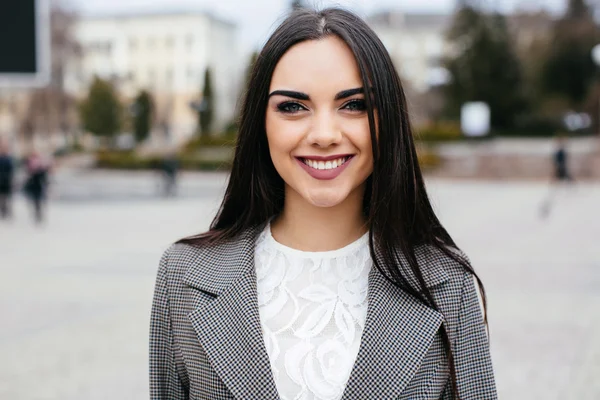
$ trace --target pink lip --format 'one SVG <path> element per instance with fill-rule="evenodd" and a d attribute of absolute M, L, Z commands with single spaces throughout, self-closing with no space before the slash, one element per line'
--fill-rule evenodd
<path fill-rule="evenodd" d="M 297 158 L 303 159 L 307 159 L 319 161 L 328 161 L 346 157 L 351 157 L 354 155 L 352 154 L 335 154 L 337 155 L 323 156 L 312 155 L 308 156 L 297 156 Z"/>
<path fill-rule="evenodd" d="M 350 158 L 341 166 L 333 169 L 325 170 L 319 170 L 312 168 L 304 163 L 301 158 L 296 157 L 296 160 L 301 167 L 312 177 L 319 180 L 330 180 L 334 179 L 342 173 L 350 163 L 353 160 L 354 156 L 350 156 Z M 322 161 L 328 161 L 325 159 L 311 156 L 310 159 Z M 327 158 L 330 159 L 334 159 L 343 157 L 345 156 L 335 156 L 335 158 Z"/>

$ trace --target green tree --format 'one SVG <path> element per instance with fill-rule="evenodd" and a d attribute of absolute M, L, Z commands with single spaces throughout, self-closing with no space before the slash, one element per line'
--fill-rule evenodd
<path fill-rule="evenodd" d="M 213 121 L 214 109 L 214 97 L 212 85 L 211 72 L 209 68 L 206 68 L 204 76 L 204 85 L 202 93 L 202 100 L 199 112 L 198 110 L 200 132 L 202 136 L 206 136 L 210 135 Z"/>
<path fill-rule="evenodd" d="M 462 103 L 473 101 L 484 101 L 490 106 L 492 127 L 502 129 L 514 127 L 517 117 L 527 105 L 522 87 L 523 79 L 520 63 L 512 46 L 505 18 L 500 14 L 487 15 L 470 6 L 465 6 L 458 10 L 448 34 L 448 39 L 453 49 L 453 55 L 445 60 L 445 66 L 451 75 L 451 81 L 445 88 L 445 94 L 448 111 L 453 117 L 458 117 Z"/>
<path fill-rule="evenodd" d="M 137 144 L 143 141 L 149 136 L 151 128 L 154 109 L 152 99 L 150 93 L 142 89 L 139 93 L 132 106 L 133 122 L 132 120 L 133 129 Z"/>
<path fill-rule="evenodd" d="M 121 129 L 122 125 L 122 108 L 117 95 L 113 86 L 110 82 L 95 77 L 90 89 L 87 97 L 82 103 L 80 107 L 80 115 L 83 127 L 87 131 L 99 136 L 110 138 L 114 137 Z"/>
<path fill-rule="evenodd" d="M 600 39 L 598 28 L 593 19 L 591 11 L 583 0 L 570 0 L 568 9 L 563 17 L 555 22 L 553 29 L 552 39 L 546 51 L 545 59 L 541 69 L 541 85 L 542 92 L 548 95 L 564 98 L 572 109 L 580 109 L 587 97 L 592 86 L 597 68 L 591 58 L 591 51 Z"/>

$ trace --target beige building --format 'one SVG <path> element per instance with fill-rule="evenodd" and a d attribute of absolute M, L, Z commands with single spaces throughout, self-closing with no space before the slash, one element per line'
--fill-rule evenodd
<path fill-rule="evenodd" d="M 369 17 L 367 21 L 372 28 L 379 36 L 389 52 L 400 75 L 412 89 L 418 92 L 425 92 L 433 85 L 444 83 L 447 78 L 441 66 L 441 60 L 448 50 L 448 45 L 445 39 L 445 34 L 453 16 L 449 14 L 411 14 L 394 11 L 376 13 Z"/>
<path fill-rule="evenodd" d="M 419 92 L 423 92 L 436 85 L 441 84 L 449 79 L 441 67 L 443 57 L 450 54 L 451 48 L 446 39 L 446 34 L 452 22 L 453 14 L 427 14 L 405 13 L 394 11 L 376 13 L 367 19 L 369 23 L 379 36 L 388 50 L 400 74 L 413 89 Z M 518 12 L 507 15 L 507 24 L 514 41 L 515 50 L 521 58 L 526 58 L 536 52 L 539 46 L 549 39 L 554 20 L 551 15 L 544 11 L 535 12 Z"/>
<path fill-rule="evenodd" d="M 146 89 L 152 93 L 156 106 L 156 120 L 154 136 L 156 142 L 180 143 L 196 131 L 198 119 L 190 104 L 201 100 L 205 69 L 210 68 L 212 76 L 213 95 L 215 99 L 214 130 L 218 131 L 231 121 L 234 115 L 242 69 L 236 46 L 236 25 L 202 12 L 176 12 L 127 15 L 82 17 L 75 26 L 75 36 L 82 46 L 83 54 L 79 61 L 69 69 L 66 79 L 67 90 L 81 96 L 85 95 L 95 75 L 114 81 L 125 102 L 130 104 L 139 90 Z"/>

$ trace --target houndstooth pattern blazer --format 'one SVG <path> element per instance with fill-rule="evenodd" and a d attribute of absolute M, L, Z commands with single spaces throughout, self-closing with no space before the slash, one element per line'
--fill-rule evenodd
<path fill-rule="evenodd" d="M 150 397 L 154 400 L 209 399 L 279 399 L 260 327 L 254 256 L 255 241 L 260 229 L 246 231 L 237 239 L 224 244 L 201 248 L 183 244 L 172 245 L 161 258 L 152 307 L 150 333 Z M 429 308 L 393 285 L 375 267 L 370 271 L 368 287 L 368 310 L 360 348 L 342 399 L 437 399 L 454 400 L 450 384 L 448 363 L 445 355 L 439 330 L 444 319 L 449 331 L 454 353 L 460 399 L 484 400 L 497 398 L 487 336 L 473 279 L 455 262 L 437 250 L 421 247 L 416 253 L 427 284 L 442 312 Z"/>

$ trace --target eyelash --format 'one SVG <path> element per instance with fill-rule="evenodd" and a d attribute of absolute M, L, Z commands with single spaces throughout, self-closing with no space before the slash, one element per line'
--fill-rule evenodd
<path fill-rule="evenodd" d="M 290 101 L 286 101 L 277 105 L 277 111 L 287 114 L 294 114 L 302 110 L 302 109 L 306 110 L 306 108 L 301 104 L 297 102 Z M 351 112 L 362 112 L 366 110 L 366 102 L 362 99 L 354 99 L 349 101 L 342 106 L 342 109 L 347 109 Z M 290 111 L 285 109 L 291 106 L 296 106 L 300 108 L 295 111 Z M 356 105 L 357 108 L 351 110 L 347 108 L 350 105 Z"/>

